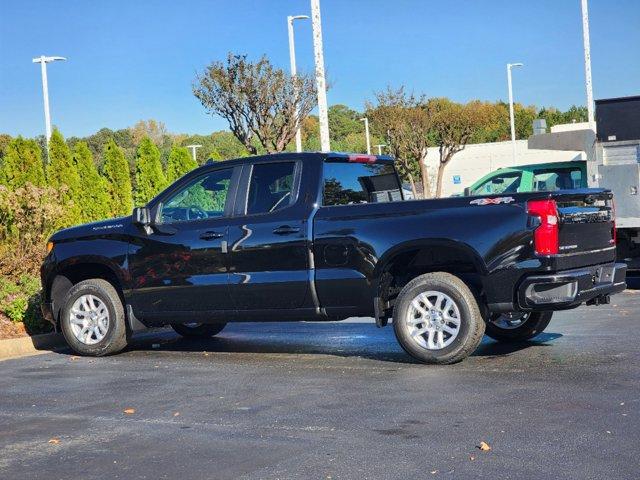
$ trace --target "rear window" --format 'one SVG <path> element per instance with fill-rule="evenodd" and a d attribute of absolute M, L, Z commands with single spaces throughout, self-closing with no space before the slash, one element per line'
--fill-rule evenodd
<path fill-rule="evenodd" d="M 392 163 L 356 163 L 334 162 L 327 161 L 324 165 L 324 197 L 323 204 L 327 206 L 398 201 L 402 200 L 399 181 Z"/>
<path fill-rule="evenodd" d="M 556 170 L 552 169 L 543 169 L 534 171 L 533 184 L 534 191 L 552 191 L 570 189 L 578 189 L 582 187 L 582 170 L 579 168 L 573 168 L 571 169 Z"/>

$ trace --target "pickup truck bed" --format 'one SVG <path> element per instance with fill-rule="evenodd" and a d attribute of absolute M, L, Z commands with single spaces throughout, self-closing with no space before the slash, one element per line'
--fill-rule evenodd
<path fill-rule="evenodd" d="M 615 263 L 615 221 L 611 192 L 593 189 L 424 200 L 403 201 L 399 180 L 390 157 L 325 153 L 271 155 L 205 165 L 183 177 L 129 217 L 80 226 L 58 232 L 51 239 L 53 247 L 42 268 L 45 315 L 60 327 L 72 347 L 81 353 L 97 355 L 115 352 L 132 332 L 148 326 L 171 325 L 184 336 L 214 335 L 229 321 L 338 320 L 353 316 L 373 316 L 380 327 L 392 319 L 399 342 L 413 356 L 424 362 L 452 363 L 473 352 L 484 332 L 502 341 L 529 339 L 542 331 L 551 318 L 551 311 L 604 302 L 625 287 L 625 266 Z M 110 287 L 95 285 L 94 279 L 106 281 Z"/>

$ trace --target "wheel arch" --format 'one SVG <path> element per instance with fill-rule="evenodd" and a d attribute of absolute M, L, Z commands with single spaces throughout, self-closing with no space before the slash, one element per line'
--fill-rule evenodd
<path fill-rule="evenodd" d="M 374 271 L 374 287 L 375 297 L 384 304 L 393 298 L 403 286 L 414 278 L 425 273 L 440 271 L 463 277 L 474 277 L 479 278 L 487 273 L 486 265 L 477 251 L 469 245 L 463 242 L 447 239 L 432 239 L 407 242 L 398 245 L 387 251 L 379 260 Z M 390 307 L 387 303 L 386 308 Z"/>
<path fill-rule="evenodd" d="M 59 265 L 54 274 L 52 274 L 46 287 L 49 292 L 48 297 L 52 304 L 52 313 L 56 325 L 59 321 L 60 312 L 65 297 L 71 288 L 78 283 L 84 280 L 95 278 L 99 278 L 108 281 L 116 290 L 124 307 L 126 305 L 125 294 L 126 282 L 118 268 L 106 259 L 93 257 L 84 259 L 73 259 Z"/>

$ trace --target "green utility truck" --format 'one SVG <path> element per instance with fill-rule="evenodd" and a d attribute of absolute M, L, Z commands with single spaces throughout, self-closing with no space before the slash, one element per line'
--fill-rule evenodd
<path fill-rule="evenodd" d="M 492 195 L 496 194 L 541 191 L 551 191 L 583 188 L 587 188 L 587 174 L 585 161 L 567 161 L 526 165 L 508 168 L 501 168 L 486 175 L 464 190 L 465 196 L 476 195 Z"/>

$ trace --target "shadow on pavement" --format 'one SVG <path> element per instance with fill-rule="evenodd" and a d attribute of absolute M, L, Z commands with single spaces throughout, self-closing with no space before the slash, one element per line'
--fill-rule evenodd
<path fill-rule="evenodd" d="M 371 323 L 303 323 L 290 322 L 286 323 L 236 323 L 228 325 L 219 335 L 210 339 L 187 339 L 180 337 L 171 330 L 158 331 L 135 337 L 127 351 L 134 352 L 187 352 L 304 355 L 329 355 L 345 357 L 359 357 L 379 361 L 405 363 L 419 363 L 406 354 L 396 341 L 392 328 L 377 329 Z M 544 333 L 530 341 L 509 344 L 496 342 L 485 336 L 481 344 L 473 355 L 477 357 L 493 357 L 506 356 L 531 347 L 549 346 L 553 341 L 562 336 L 558 333 Z"/>

